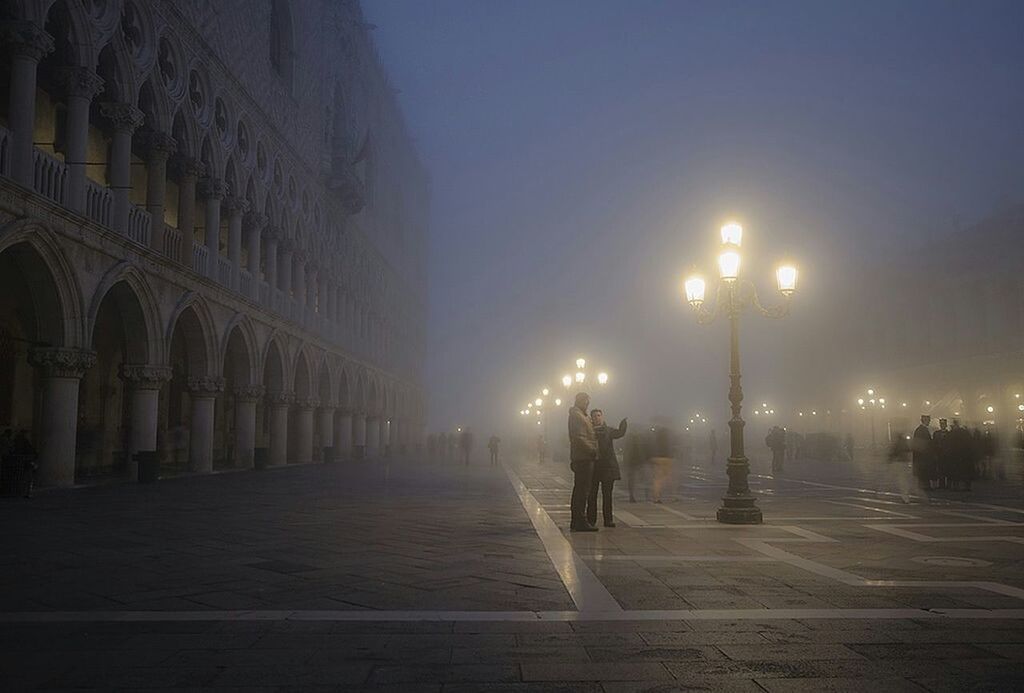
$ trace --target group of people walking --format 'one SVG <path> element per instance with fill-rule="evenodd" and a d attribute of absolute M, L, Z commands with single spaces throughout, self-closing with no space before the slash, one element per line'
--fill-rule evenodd
<path fill-rule="evenodd" d="M 603 523 L 605 527 L 614 527 L 613 506 L 613 489 L 615 481 L 621 479 L 621 473 L 613 441 L 625 436 L 627 428 L 627 420 L 623 418 L 616 429 L 606 423 L 603 411 L 599 409 L 588 410 L 590 405 L 590 396 L 584 392 L 575 396 L 574 406 L 569 411 L 568 426 L 571 468 L 574 475 L 574 480 L 570 504 L 571 516 L 570 530 L 576 532 L 596 532 L 598 492 L 601 496 Z"/>
<path fill-rule="evenodd" d="M 994 454 L 995 442 L 991 435 L 976 429 L 972 431 L 961 424 L 960 419 L 953 419 L 952 426 L 948 427 L 948 421 L 944 417 L 938 420 L 939 428 L 932 432 L 930 415 L 922 415 L 920 425 L 915 429 L 911 441 L 912 465 L 913 473 L 921 489 L 927 491 L 933 489 L 970 490 L 972 481 L 977 475 L 979 467 Z"/>

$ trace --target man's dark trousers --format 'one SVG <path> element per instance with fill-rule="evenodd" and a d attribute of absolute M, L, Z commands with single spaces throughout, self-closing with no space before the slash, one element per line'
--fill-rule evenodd
<path fill-rule="evenodd" d="M 571 462 L 571 468 L 574 473 L 574 481 L 571 498 L 571 528 L 587 526 L 586 513 L 587 500 L 590 494 L 595 464 L 595 460 L 583 460 Z"/>
<path fill-rule="evenodd" d="M 593 479 L 590 492 L 588 498 L 586 511 L 587 521 L 591 524 L 596 524 L 597 518 L 597 506 L 598 486 L 601 486 L 603 523 L 607 526 L 613 522 L 613 514 L 612 497 L 614 480 L 605 480 Z"/>

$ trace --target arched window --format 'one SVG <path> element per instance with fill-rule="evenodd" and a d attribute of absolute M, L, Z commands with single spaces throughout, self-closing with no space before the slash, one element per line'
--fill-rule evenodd
<path fill-rule="evenodd" d="M 270 46 L 269 47 L 271 64 L 277 74 L 284 82 L 290 93 L 292 87 L 294 51 L 293 31 L 291 13 L 288 0 L 271 0 Z"/>

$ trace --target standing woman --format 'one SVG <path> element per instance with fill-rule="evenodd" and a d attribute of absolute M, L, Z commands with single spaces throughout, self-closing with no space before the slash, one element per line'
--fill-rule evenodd
<path fill-rule="evenodd" d="M 617 429 L 613 429 L 606 424 L 602 409 L 593 409 L 590 414 L 598 444 L 598 456 L 587 502 L 587 519 L 590 524 L 596 524 L 598 487 L 601 487 L 603 523 L 605 527 L 614 527 L 612 500 L 614 481 L 622 479 L 613 441 L 626 435 L 627 419 L 622 419 Z"/>

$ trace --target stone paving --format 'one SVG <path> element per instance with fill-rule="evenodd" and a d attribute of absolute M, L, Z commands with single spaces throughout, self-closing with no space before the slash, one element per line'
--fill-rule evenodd
<path fill-rule="evenodd" d="M 711 519 L 726 482 L 720 469 L 693 464 L 675 466 L 676 491 L 665 504 L 630 503 L 618 492 L 616 527 L 588 535 L 567 533 L 570 474 L 565 465 L 515 461 L 504 468 L 408 461 L 308 466 L 167 480 L 151 486 L 124 485 L 52 491 L 0 504 L 0 682 L 3 690 L 80 688 L 117 689 L 177 688 L 242 690 L 561 691 L 1006 691 L 1024 688 L 1024 500 L 1015 466 L 1005 480 L 977 485 L 974 493 L 921 497 L 910 489 L 904 466 L 869 460 L 845 467 L 805 462 L 772 479 L 757 462 L 752 482 L 767 522 L 761 527 L 724 527 Z"/>

